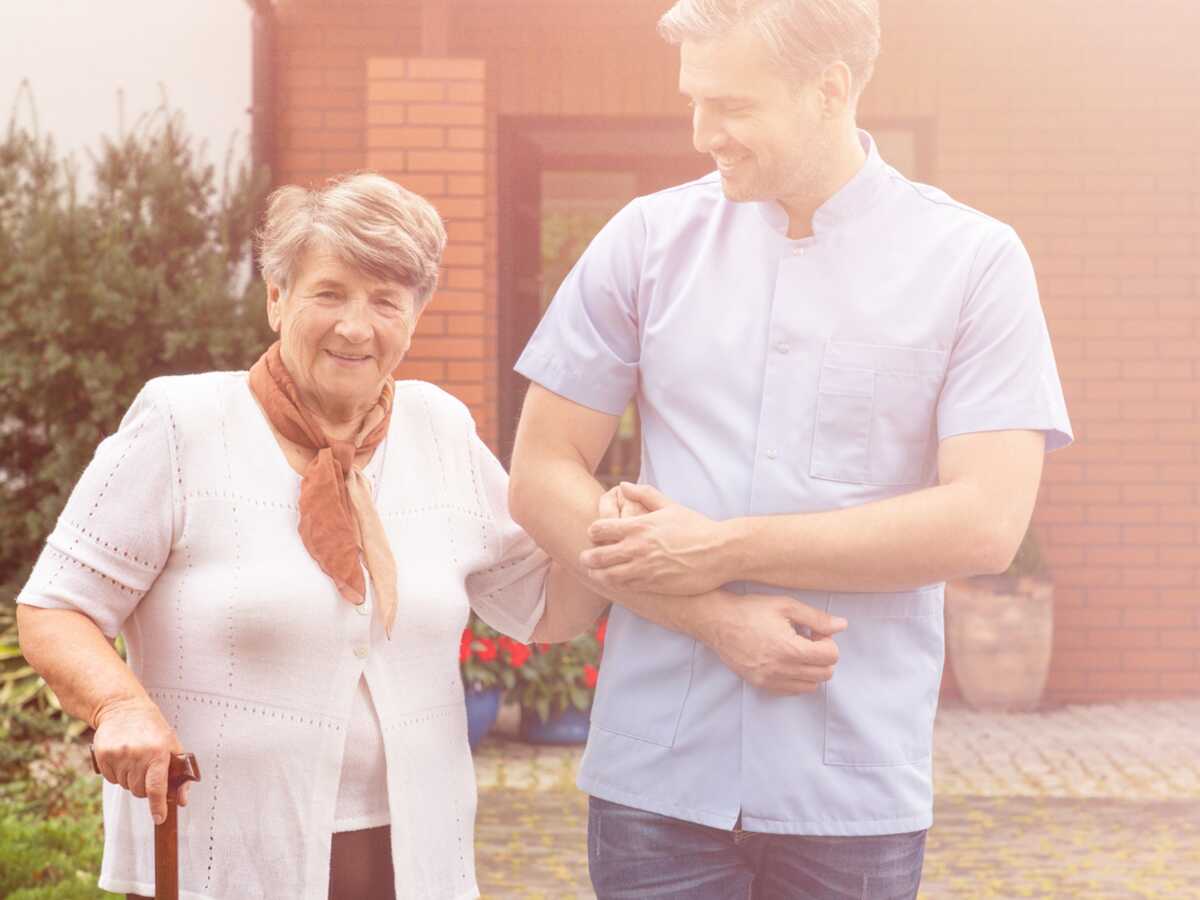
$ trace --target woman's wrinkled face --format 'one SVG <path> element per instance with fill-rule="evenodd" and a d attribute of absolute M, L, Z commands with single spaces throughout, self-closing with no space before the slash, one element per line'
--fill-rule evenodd
<path fill-rule="evenodd" d="M 299 260 L 288 288 L 269 282 L 267 306 L 270 326 L 280 335 L 282 358 L 309 409 L 330 423 L 354 421 L 375 403 L 385 381 L 403 359 L 420 316 L 413 290 L 404 285 L 367 276 L 321 245 L 314 246 Z"/>

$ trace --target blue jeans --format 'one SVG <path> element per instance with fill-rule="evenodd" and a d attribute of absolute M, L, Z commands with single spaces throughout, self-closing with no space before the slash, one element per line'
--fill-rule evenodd
<path fill-rule="evenodd" d="M 834 837 L 768 834 L 710 828 L 590 797 L 588 844 L 590 875 L 598 900 L 844 900 L 909 900 L 916 897 L 922 869 L 926 832 L 860 837 Z"/>

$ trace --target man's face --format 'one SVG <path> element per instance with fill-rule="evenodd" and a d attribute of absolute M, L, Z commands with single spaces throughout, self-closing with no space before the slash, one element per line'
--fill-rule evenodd
<path fill-rule="evenodd" d="M 766 48 L 758 37 L 741 28 L 717 40 L 682 43 L 679 89 L 693 107 L 693 140 L 696 151 L 710 154 L 718 166 L 725 195 L 732 201 L 765 201 L 812 194 L 829 163 L 833 136 L 829 121 L 822 114 L 822 97 L 814 82 L 803 84 L 787 79 L 768 61 Z"/>

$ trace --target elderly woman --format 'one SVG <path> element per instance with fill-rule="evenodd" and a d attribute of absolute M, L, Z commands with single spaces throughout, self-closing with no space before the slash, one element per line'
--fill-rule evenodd
<path fill-rule="evenodd" d="M 452 898 L 476 896 L 472 841 L 476 797 L 456 652 L 469 608 L 518 641 L 566 639 L 586 627 L 577 611 L 597 608 L 574 579 L 552 565 L 508 515 L 505 471 L 478 438 L 467 408 L 432 384 L 392 380 L 436 283 L 446 233 L 431 204 L 380 176 L 357 174 L 314 192 L 288 186 L 272 196 L 260 243 L 269 322 L 280 337 L 248 371 L 155 378 L 139 394 L 115 434 L 104 440 L 76 487 L 18 601 L 22 649 L 72 713 L 95 727 L 94 752 L 104 776 L 105 853 L 99 885 L 111 891 L 153 895 L 153 823 L 164 815 L 168 754 L 187 748 L 200 762 L 205 779 L 191 787 L 180 825 L 180 889 L 189 898 Z M 128 666 L 109 643 L 119 632 L 125 637 Z"/>

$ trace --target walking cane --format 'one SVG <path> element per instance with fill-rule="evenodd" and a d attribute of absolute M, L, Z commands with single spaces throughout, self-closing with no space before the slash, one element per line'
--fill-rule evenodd
<path fill-rule="evenodd" d="M 166 801 L 167 805 L 166 817 L 162 824 L 155 825 L 155 900 L 178 900 L 179 893 L 178 880 L 178 828 L 177 809 L 178 791 L 183 784 L 190 781 L 200 781 L 200 771 L 195 757 L 192 753 L 173 754 L 169 763 Z M 96 774 L 101 773 L 92 750 L 92 764 Z"/>

